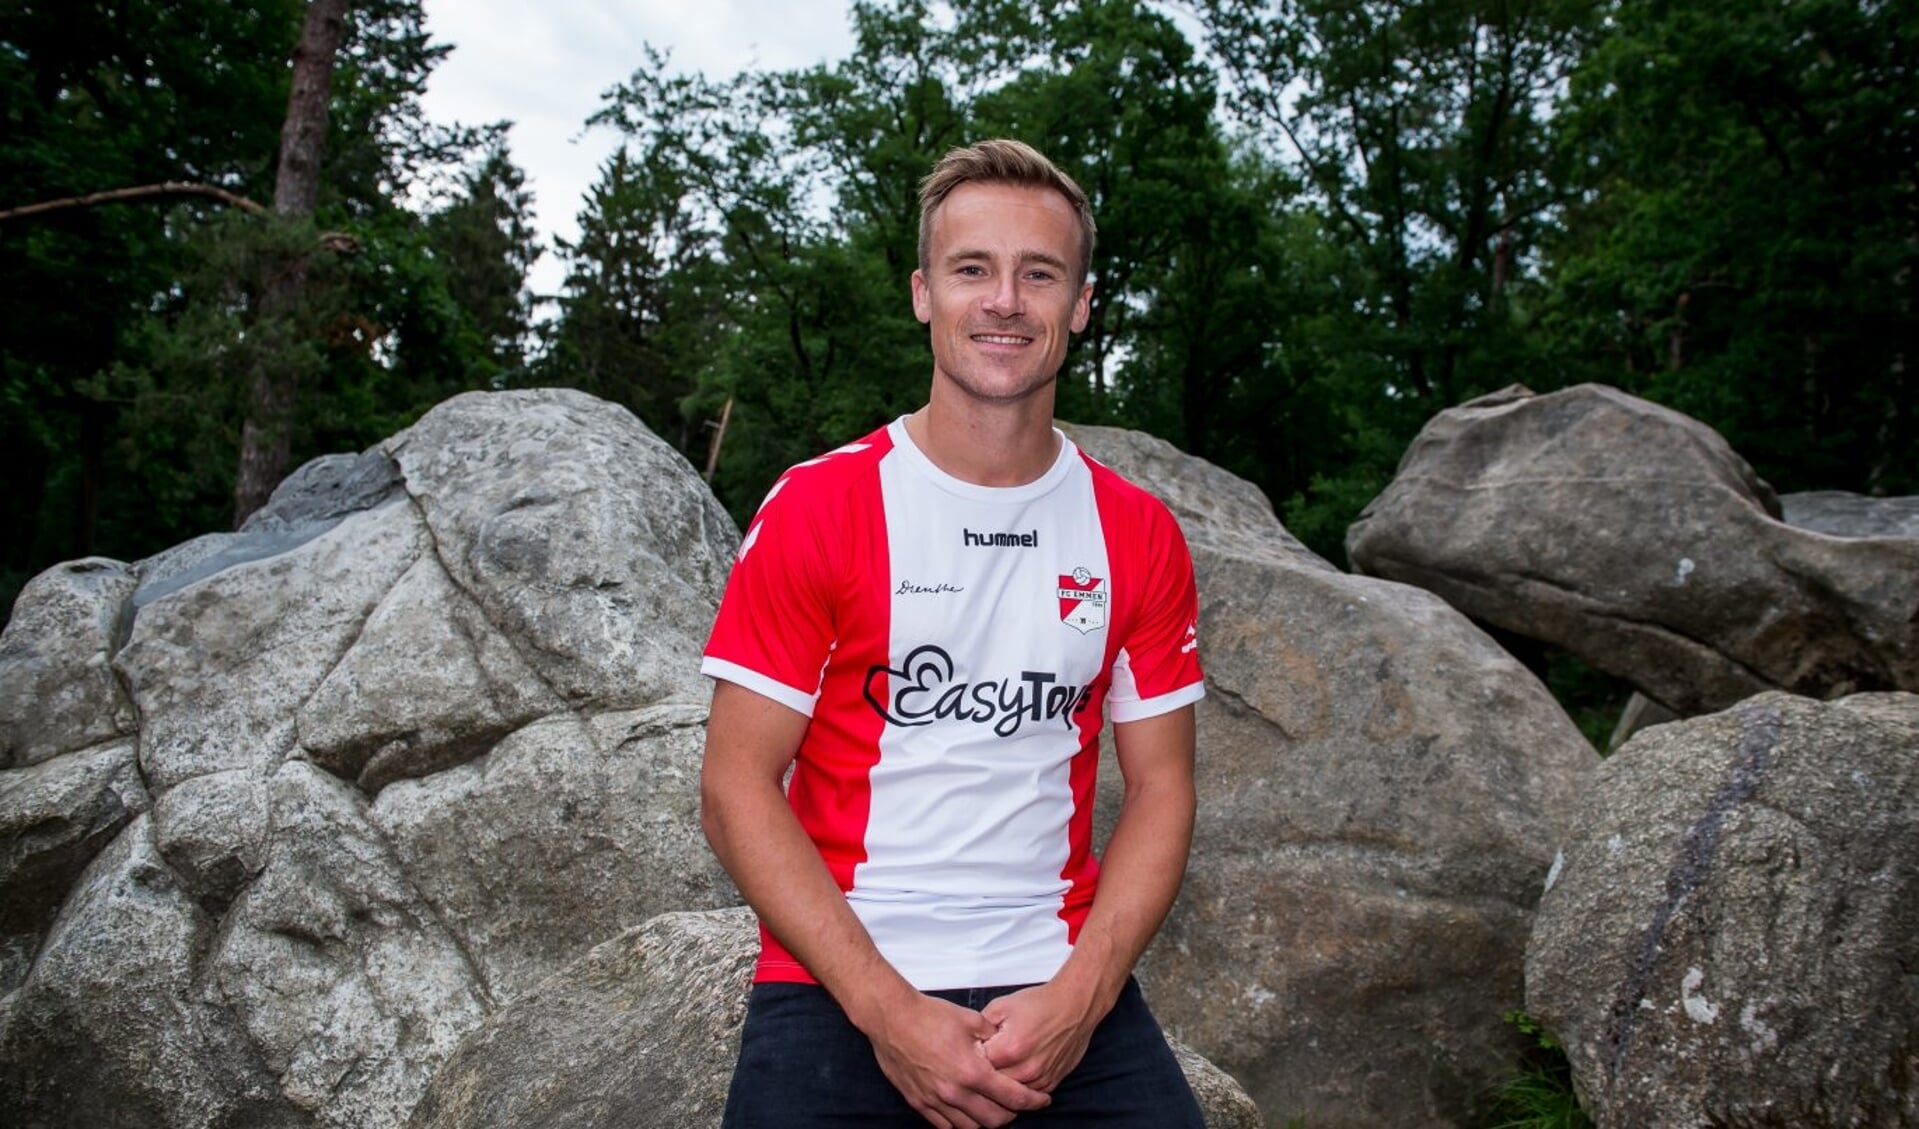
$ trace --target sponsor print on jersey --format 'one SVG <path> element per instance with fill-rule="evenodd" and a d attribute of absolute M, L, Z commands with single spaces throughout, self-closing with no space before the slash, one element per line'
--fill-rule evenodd
<path fill-rule="evenodd" d="M 952 656 L 940 646 L 928 644 L 915 647 L 898 669 L 876 664 L 868 671 L 863 696 L 876 712 L 894 726 L 923 726 L 939 721 L 958 721 L 990 726 L 996 735 L 1011 738 L 1027 721 L 1038 723 L 1057 717 L 1070 727 L 1071 715 L 1084 711 L 1090 700 L 1093 687 L 1062 684 L 1055 673 L 1023 670 L 1016 676 L 955 681 L 956 667 Z M 890 686 L 890 693 L 883 699 L 876 691 L 877 686 Z"/>
<path fill-rule="evenodd" d="M 1108 619 L 1107 608 L 1110 590 L 1103 587 L 1106 578 L 1092 576 L 1089 570 L 1079 566 L 1069 575 L 1058 575 L 1057 590 L 1061 621 L 1084 635 L 1106 627 Z"/>

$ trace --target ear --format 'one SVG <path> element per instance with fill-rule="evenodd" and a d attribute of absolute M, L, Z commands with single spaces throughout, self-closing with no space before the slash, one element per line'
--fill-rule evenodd
<path fill-rule="evenodd" d="M 1090 320 L 1090 301 L 1093 291 L 1093 284 L 1089 281 L 1082 284 L 1078 297 L 1075 301 L 1071 323 L 1071 331 L 1076 334 L 1084 332 Z"/>
<path fill-rule="evenodd" d="M 930 294 L 922 271 L 916 269 L 911 276 L 911 287 L 913 307 L 917 320 L 923 324 L 930 324 L 932 313 Z"/>

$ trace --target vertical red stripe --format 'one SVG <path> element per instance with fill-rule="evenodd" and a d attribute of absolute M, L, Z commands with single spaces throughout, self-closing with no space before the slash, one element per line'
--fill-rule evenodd
<path fill-rule="evenodd" d="M 1071 883 L 1060 914 L 1068 927 L 1068 943 L 1076 943 L 1097 887 L 1099 866 L 1091 845 L 1099 760 L 1098 738 L 1103 722 L 1103 710 L 1113 664 L 1135 618 L 1141 574 L 1132 569 L 1134 558 L 1127 549 L 1140 543 L 1145 530 L 1134 528 L 1130 512 L 1122 506 L 1106 480 L 1114 472 L 1081 453 L 1091 474 L 1091 486 L 1107 560 L 1109 603 L 1102 676 L 1084 714 L 1078 718 L 1081 746 L 1069 769 L 1074 808 L 1068 824 L 1069 853 L 1061 878 Z"/>
<path fill-rule="evenodd" d="M 841 586 L 837 596 L 836 650 L 827 658 L 819 698 L 788 786 L 789 803 L 843 892 L 852 889 L 856 869 L 867 857 L 865 838 L 873 800 L 869 774 L 880 758 L 880 739 L 886 722 L 863 701 L 864 681 L 873 665 L 885 667 L 890 625 L 891 573 L 881 479 L 876 464 L 892 447 L 890 436 L 883 429 L 863 440 L 870 449 L 842 457 L 860 461 L 863 469 L 857 476 L 833 475 L 830 488 L 845 491 L 837 497 L 822 494 L 806 500 L 833 515 L 815 526 L 817 534 L 831 540 L 821 547 Z M 812 978 L 762 925 L 762 948 L 755 980 L 812 982 Z"/>

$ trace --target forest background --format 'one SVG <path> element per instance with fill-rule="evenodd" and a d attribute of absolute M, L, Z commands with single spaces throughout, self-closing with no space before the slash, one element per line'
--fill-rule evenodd
<path fill-rule="evenodd" d="M 275 479 L 315 454 L 364 449 L 455 392 L 539 385 L 574 386 L 623 404 L 702 468 L 725 418 L 713 489 L 744 520 L 779 470 L 918 406 L 930 366 L 923 330 L 909 315 L 918 179 L 947 147 L 999 134 L 1032 140 L 1088 188 L 1101 226 L 1092 317 L 1061 374 L 1060 418 L 1148 430 L 1259 485 L 1295 535 L 1337 563 L 1346 526 L 1386 483 L 1415 431 L 1438 410 L 1517 381 L 1539 391 L 1598 380 L 1681 410 L 1717 428 L 1777 489 L 1919 494 L 1913 302 L 1919 283 L 1919 0 L 1206 0 L 1170 8 L 1137 0 L 855 2 L 851 56 L 800 70 L 685 75 L 650 53 L 590 119 L 620 138 L 579 210 L 578 240 L 540 247 L 505 125 L 435 126 L 420 109 L 425 81 L 442 58 L 417 0 L 0 0 L 0 529 L 0 618 L 28 577 L 59 560 L 97 554 L 132 560 L 243 519 Z M 281 134 L 298 123 L 301 61 L 321 83 L 318 165 L 287 164 Z M 565 264 L 559 294 L 533 295 L 527 271 L 542 252 Z M 22 214 L 18 208 L 153 184 L 174 187 Z"/>

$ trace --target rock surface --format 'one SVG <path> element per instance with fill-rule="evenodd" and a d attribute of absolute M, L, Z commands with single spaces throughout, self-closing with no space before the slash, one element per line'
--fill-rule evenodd
<path fill-rule="evenodd" d="M 240 533 L 207 535 L 132 566 L 84 560 L 49 571 L 24 590 L 0 651 L 0 897 L 7 934 L 0 1022 L 0 1123 L 27 1126 L 386 1126 L 402 1123 L 442 1060 L 488 1015 L 601 940 L 661 911 L 729 906 L 738 898 L 706 848 L 696 820 L 698 751 L 706 697 L 696 660 L 739 535 L 690 466 L 622 409 L 577 393 L 550 390 L 457 396 L 368 453 L 317 460 L 291 478 Z"/>
<path fill-rule="evenodd" d="M 403 1122 L 458 1043 L 597 944 L 662 911 L 719 909 L 738 899 L 702 842 L 694 809 L 705 687 L 693 672 L 738 536 L 690 467 L 622 410 L 573 392 L 537 391 L 458 396 L 373 451 L 310 464 L 241 532 L 206 536 L 129 567 L 85 561 L 34 582 L 0 651 L 0 706 L 66 693 L 85 705 L 43 718 L 18 708 L 0 791 L 12 927 L 16 985 L 0 1004 L 0 1121 L 10 1125 L 365 1127 Z M 1513 1045 L 1499 1013 L 1520 1001 L 1520 947 L 1561 818 L 1594 765 L 1594 755 L 1536 681 L 1458 614 L 1426 592 L 1338 572 L 1290 539 L 1251 485 L 1136 434 L 1080 429 L 1086 448 L 1169 499 L 1189 534 L 1201 578 L 1210 695 L 1201 708 L 1201 826 L 1185 894 L 1140 972 L 1163 1023 L 1243 1081 L 1275 1126 L 1469 1125 L 1487 1083 L 1507 1069 Z M 645 958 L 669 967 L 699 947 L 683 939 Z M 1120 781 L 1106 772 L 1106 822 Z"/>
<path fill-rule="evenodd" d="M 1919 689 L 1919 539 L 1829 537 L 1782 524 L 1777 499 L 1718 435 L 1696 421 L 1608 387 L 1584 385 L 1540 396 L 1516 386 L 1438 414 L 1409 448 L 1394 480 L 1347 533 L 1348 554 L 1361 571 L 1426 587 L 1477 620 L 1563 648 L 1684 717 L 1716 710 L 1769 688 L 1828 698 L 1866 690 Z"/>
<path fill-rule="evenodd" d="M 1919 497 L 1878 497 L 1838 491 L 1814 491 L 1780 495 L 1783 520 L 1796 528 L 1843 537 L 1882 537 L 1919 538 Z"/>
<path fill-rule="evenodd" d="M 129 823 L 151 804 L 137 769 L 135 749 L 130 741 L 87 748 L 46 762 L 0 773 L 0 889 L 7 893 L 0 905 L 0 996 L 13 989 L 23 979 L 37 947 L 63 901 L 90 861 Z"/>
<path fill-rule="evenodd" d="M 1919 1126 L 1919 874 L 1919 696 L 1901 693 L 1859 695 L 1828 703 L 1770 692 L 1720 713 L 1648 729 L 1604 763 L 1540 906 L 1527 959 L 1528 1009 L 1565 1044 L 1583 1105 L 1603 1129 L 1644 1126 Z"/>
<path fill-rule="evenodd" d="M 1139 970 L 1149 1001 L 1166 1027 L 1241 1080 L 1274 1127 L 1298 1118 L 1315 1127 L 1472 1125 L 1490 1084 L 1510 1070 L 1518 1051 L 1500 1015 L 1521 1001 L 1524 937 L 1558 834 L 1598 759 L 1540 682 L 1453 609 L 1420 589 L 1340 572 L 1291 539 L 1253 486 L 1143 434 L 1076 427 L 1071 434 L 1092 455 L 1167 500 L 1186 532 L 1198 571 L 1208 695 L 1199 705 L 1199 824 L 1182 896 Z M 1103 826 L 1117 809 L 1119 774 L 1110 761 L 1101 772 Z"/>
<path fill-rule="evenodd" d="M 408 1123 L 408 1129 L 601 1129 L 701 1129 L 718 1125 L 735 1059 L 758 938 L 753 914 L 743 909 L 661 915 L 598 947 L 500 1012 L 467 1038 L 431 1087 Z M 1175 1043 L 1181 1063 L 1199 1096 L 1209 1129 L 1258 1129 L 1260 1113 L 1237 1083 L 1192 1051 Z"/>
<path fill-rule="evenodd" d="M 137 581 L 125 565 L 102 558 L 90 558 L 59 565 L 28 582 L 18 597 L 14 613 L 0 639 L 0 770 L 39 763 L 59 754 L 125 737 L 135 732 L 134 707 L 108 665 L 125 633 L 129 599 Z"/>

